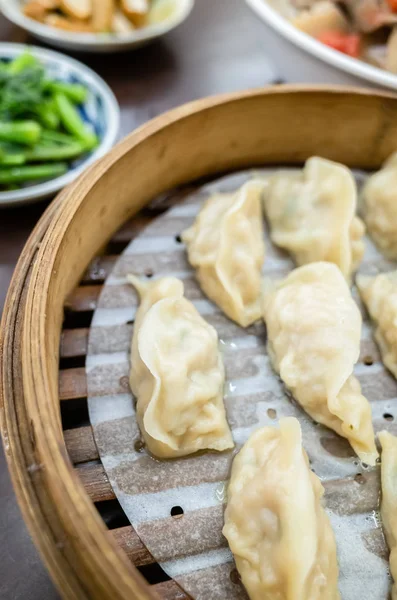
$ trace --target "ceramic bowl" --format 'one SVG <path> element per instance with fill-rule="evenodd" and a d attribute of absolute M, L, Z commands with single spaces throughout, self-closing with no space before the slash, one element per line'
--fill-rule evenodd
<path fill-rule="evenodd" d="M 81 174 L 86 167 L 104 155 L 113 145 L 116 140 L 119 128 L 120 112 L 116 98 L 106 83 L 92 70 L 78 61 L 69 57 L 56 52 L 32 46 L 27 46 L 20 44 L 0 43 L 0 60 L 11 60 L 23 52 L 28 51 L 38 58 L 45 67 L 49 76 L 57 79 L 74 83 L 80 83 L 87 87 L 89 91 L 87 99 L 80 111 L 82 117 L 85 122 L 90 124 L 95 131 L 100 141 L 97 148 L 70 163 L 68 172 L 60 177 L 11 191 L 0 192 L 0 207 L 32 202 L 54 195 Z"/>

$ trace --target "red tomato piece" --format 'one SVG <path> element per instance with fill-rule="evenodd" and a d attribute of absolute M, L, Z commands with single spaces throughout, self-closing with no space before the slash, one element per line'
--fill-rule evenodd
<path fill-rule="evenodd" d="M 319 41 L 332 48 L 352 57 L 358 58 L 360 56 L 361 42 L 359 34 L 347 34 L 336 31 L 325 31 L 318 38 Z M 396 4 L 397 6 L 397 0 L 395 0 Z"/>

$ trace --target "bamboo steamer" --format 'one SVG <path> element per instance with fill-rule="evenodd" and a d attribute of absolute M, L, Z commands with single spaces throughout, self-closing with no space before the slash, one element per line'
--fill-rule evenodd
<path fill-rule="evenodd" d="M 2 321 L 0 353 L 1 369 L 1 422 L 4 445 L 18 500 L 29 528 L 64 599 L 112 599 L 189 598 L 172 580 L 150 587 L 126 555 L 139 565 L 150 562 L 135 535 L 133 547 L 123 542 L 124 534 L 111 536 L 91 500 L 113 498 L 105 483 L 91 480 L 90 467 L 78 469 L 73 463 L 95 456 L 95 444 L 79 435 L 63 434 L 60 414 L 60 399 L 66 383 L 59 374 L 60 344 L 65 301 L 83 275 L 89 263 L 120 227 L 158 194 L 202 177 L 251 166 L 301 163 L 310 156 L 317 154 L 359 168 L 377 168 L 388 155 L 397 148 L 397 97 L 388 93 L 333 87 L 278 86 L 271 88 L 215 97 L 194 102 L 162 115 L 134 132 L 75 182 L 63 191 L 47 210 L 32 234 L 20 258 L 8 295 Z M 73 376 L 68 385 L 78 386 Z M 95 472 L 97 478 L 102 476 L 99 466 Z"/>

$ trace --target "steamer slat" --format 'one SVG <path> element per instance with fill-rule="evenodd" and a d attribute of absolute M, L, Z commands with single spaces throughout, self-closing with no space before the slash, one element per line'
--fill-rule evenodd
<path fill-rule="evenodd" d="M 153 563 L 154 561 L 152 556 L 144 545 L 135 531 L 131 526 L 125 526 L 111 531 L 110 533 L 121 548 L 125 551 L 131 562 L 137 566 L 141 566 Z"/>
<path fill-rule="evenodd" d="M 177 584 L 175 581 L 171 580 L 152 586 L 151 589 L 156 592 L 161 600 L 190 600 L 191 597 L 186 594 Z"/>
<path fill-rule="evenodd" d="M 71 461 L 75 464 L 83 463 L 96 460 L 99 460 L 99 454 L 95 443 L 91 426 L 87 426 L 74 429 L 71 429 L 64 431 L 64 437 L 66 445 Z"/>
<path fill-rule="evenodd" d="M 116 497 L 114 493 L 104 469 L 101 463 L 92 462 L 94 463 L 87 463 L 76 466 L 76 471 L 86 490 L 86 491 L 93 502 L 99 502 L 107 500 L 112 500 Z"/>
<path fill-rule="evenodd" d="M 89 328 L 81 328 L 77 329 L 64 330 L 62 333 L 60 349 L 60 354 L 61 358 L 79 357 L 87 355 Z"/>
<path fill-rule="evenodd" d="M 90 311 L 95 309 L 102 289 L 102 285 L 86 285 L 75 288 L 66 301 L 65 305 L 65 309 L 73 311 Z"/>
<path fill-rule="evenodd" d="M 69 400 L 87 397 L 87 382 L 85 368 L 81 367 L 82 368 L 76 368 L 61 370 L 59 374 L 59 395 L 61 400 Z"/>

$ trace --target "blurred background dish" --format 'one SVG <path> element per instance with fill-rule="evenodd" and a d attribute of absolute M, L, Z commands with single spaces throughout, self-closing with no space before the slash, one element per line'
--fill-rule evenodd
<path fill-rule="evenodd" d="M 44 67 L 47 79 L 74 84 L 77 91 L 80 85 L 88 90 L 78 108 L 78 117 L 83 123 L 88 133 L 97 138 L 95 142 L 81 154 L 77 153 L 76 157 L 64 164 L 61 176 L 24 187 L 0 192 L 0 207 L 8 206 L 20 203 L 28 203 L 54 194 L 75 179 L 90 164 L 105 154 L 112 146 L 116 139 L 119 127 L 119 109 L 117 101 L 113 93 L 104 81 L 90 69 L 76 60 L 52 51 L 22 44 L 0 43 L 0 61 L 11 61 L 25 53 L 39 60 Z M 54 135 L 64 136 L 55 131 Z"/>
<path fill-rule="evenodd" d="M 116 11 L 108 0 L 97 0 L 90 6 L 88 2 L 73 0 L 34 0 L 0 0 L 0 7 L 3 13 L 10 21 L 24 29 L 39 39 L 51 45 L 71 50 L 104 53 L 121 51 L 141 46 L 169 32 L 185 20 L 193 8 L 194 0 L 120 0 Z"/>
<path fill-rule="evenodd" d="M 259 17 L 266 28 L 266 32 L 263 37 L 266 50 L 273 60 L 281 76 L 290 81 L 321 82 L 328 83 L 357 84 L 370 83 L 371 85 L 397 89 L 397 75 L 373 64 L 368 64 L 361 59 L 355 58 L 338 50 L 325 44 L 294 26 L 288 18 L 288 6 L 293 5 L 289 0 L 277 1 L 273 0 L 273 6 L 277 6 L 277 11 L 271 6 L 267 0 L 246 0 L 247 3 Z M 387 46 L 385 42 L 382 47 L 374 45 L 371 52 L 374 64 L 377 55 L 377 64 L 380 66 L 383 52 L 383 63 L 386 67 L 386 56 Z M 284 17 L 280 12 L 284 6 Z M 289 17 L 294 18 L 291 13 Z M 397 22 L 397 13 L 395 16 Z"/>

